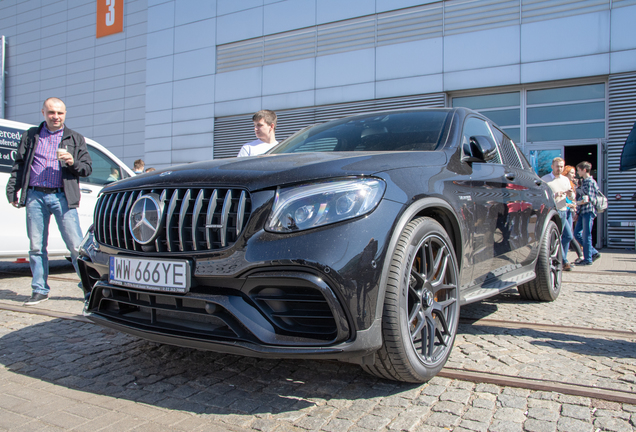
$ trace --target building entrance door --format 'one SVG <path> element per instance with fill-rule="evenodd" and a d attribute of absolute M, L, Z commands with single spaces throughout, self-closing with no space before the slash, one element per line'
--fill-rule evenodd
<path fill-rule="evenodd" d="M 601 190 L 603 190 L 604 180 L 604 163 L 602 155 L 602 140 L 586 140 L 582 142 L 572 142 L 538 143 L 526 144 L 524 147 L 524 152 L 535 171 L 540 177 L 550 172 L 552 160 L 556 157 L 562 157 L 567 165 L 575 166 L 582 161 L 589 161 L 592 165 L 592 175 L 597 182 Z M 594 227 L 592 232 L 593 238 L 593 243 L 597 249 L 604 245 L 604 223 L 599 222 L 603 217 L 597 217 L 594 222 Z"/>

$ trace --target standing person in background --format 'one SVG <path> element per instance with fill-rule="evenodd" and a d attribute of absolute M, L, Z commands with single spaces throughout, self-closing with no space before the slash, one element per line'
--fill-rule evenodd
<path fill-rule="evenodd" d="M 562 174 L 568 178 L 572 187 L 572 190 L 576 191 L 578 187 L 578 181 L 576 177 L 576 170 L 574 166 L 566 165 Z M 568 212 L 571 217 L 572 223 L 572 232 L 574 232 L 574 228 L 577 218 L 577 207 L 575 202 L 576 198 L 572 199 L 570 197 L 566 197 L 566 204 L 568 208 Z M 577 259 L 575 262 L 575 264 L 579 262 L 583 259 L 583 254 L 582 247 L 576 239 L 573 239 L 570 243 L 570 249 L 574 251 L 577 255 Z"/>
<path fill-rule="evenodd" d="M 582 161 L 576 167 L 578 176 L 582 179 L 580 187 L 580 192 L 577 196 L 578 213 L 578 217 L 574 231 L 575 237 L 583 247 L 584 259 L 577 265 L 590 265 L 600 257 L 600 253 L 592 246 L 592 233 L 593 223 L 596 216 L 596 206 L 599 188 L 598 185 L 591 175 L 592 165 L 586 161 Z"/>
<path fill-rule="evenodd" d="M 144 162 L 142 159 L 138 159 L 134 161 L 133 170 L 135 174 L 143 174 L 144 172 L 145 163 Z"/>
<path fill-rule="evenodd" d="M 30 241 L 29 259 L 32 276 L 32 296 L 23 304 L 27 306 L 37 304 L 48 299 L 50 288 L 47 281 L 49 272 L 47 248 L 50 218 L 54 216 L 63 239 L 71 255 L 73 265 L 78 275 L 77 258 L 82 236 L 77 209 L 80 201 L 79 177 L 89 176 L 92 172 L 92 162 L 83 136 L 65 126 L 66 107 L 62 100 L 55 98 L 49 98 L 44 102 L 42 111 L 45 121 L 38 126 L 30 129 L 22 135 L 6 190 L 9 202 L 16 208 L 26 207 L 27 234 Z"/>
<path fill-rule="evenodd" d="M 568 178 L 562 175 L 564 168 L 564 159 L 557 157 L 552 160 L 552 172 L 541 177 L 548 185 L 553 192 L 557 210 L 562 221 L 562 232 L 561 237 L 563 264 L 563 270 L 567 271 L 571 271 L 572 267 L 569 263 L 567 257 L 570 242 L 573 238 L 572 227 L 572 216 L 567 206 L 566 198 L 574 199 L 575 195 Z"/>
<path fill-rule="evenodd" d="M 270 110 L 259 110 L 252 118 L 254 125 L 255 134 L 258 139 L 243 145 L 237 156 L 239 157 L 260 155 L 265 153 L 278 144 L 275 137 L 275 131 L 277 123 L 277 116 L 275 112 Z"/>
<path fill-rule="evenodd" d="M 147 173 L 152 172 L 157 170 L 153 167 L 150 167 L 145 169 L 145 173 Z"/>

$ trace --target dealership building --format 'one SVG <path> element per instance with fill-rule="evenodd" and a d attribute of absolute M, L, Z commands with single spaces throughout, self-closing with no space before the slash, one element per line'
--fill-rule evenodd
<path fill-rule="evenodd" d="M 636 195 L 636 171 L 618 171 L 622 146 L 636 119 L 636 0 L 459 0 L 437 1 L 393 0 L 119 0 L 1 0 L 0 5 L 0 35 L 2 39 L 2 118 L 29 123 L 40 123 L 42 101 L 51 95 L 62 98 L 68 107 L 67 125 L 104 145 L 129 165 L 139 158 L 156 168 L 199 160 L 235 156 L 243 143 L 254 139 L 251 115 L 259 109 L 274 109 L 280 117 L 276 135 L 279 141 L 305 126 L 359 112 L 429 106 L 467 106 L 496 121 L 519 146 L 541 174 L 555 156 L 562 156 L 571 166 L 586 159 L 594 165 L 596 178 L 609 199 L 609 209 L 597 219 L 596 244 L 618 248 L 635 248 Z"/>

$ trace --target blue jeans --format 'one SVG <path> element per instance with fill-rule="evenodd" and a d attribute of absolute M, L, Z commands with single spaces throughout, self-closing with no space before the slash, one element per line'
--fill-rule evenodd
<path fill-rule="evenodd" d="M 82 236 L 77 209 L 69 209 L 66 197 L 63 192 L 52 194 L 47 194 L 30 189 L 27 194 L 26 209 L 27 232 L 30 242 L 30 249 L 29 254 L 31 271 L 33 276 L 32 283 L 33 293 L 48 295 L 50 288 L 47 282 L 49 271 L 49 267 L 47 251 L 50 217 L 54 216 L 63 239 L 71 255 L 73 266 L 78 274 L 77 260 L 79 247 L 82 240 Z"/>
<path fill-rule="evenodd" d="M 593 213 L 584 213 L 579 215 L 574 232 L 575 237 L 583 247 L 584 257 L 584 261 L 590 263 L 592 262 L 592 256 L 599 252 L 592 246 L 592 229 L 595 216 Z"/>
<path fill-rule="evenodd" d="M 563 263 L 568 263 L 567 256 L 568 252 L 570 243 L 573 239 L 573 221 L 572 214 L 570 210 L 559 210 L 558 212 L 562 222 L 562 232 L 561 237 L 562 251 Z"/>

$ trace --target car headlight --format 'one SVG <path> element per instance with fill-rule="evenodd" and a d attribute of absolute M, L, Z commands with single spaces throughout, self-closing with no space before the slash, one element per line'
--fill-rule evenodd
<path fill-rule="evenodd" d="M 278 188 L 272 212 L 269 217 L 266 226 L 267 230 L 277 232 L 293 232 L 317 227 L 357 217 L 371 212 L 379 203 L 385 190 L 385 183 L 380 179 L 362 178 L 317 183 L 294 187 Z"/>

